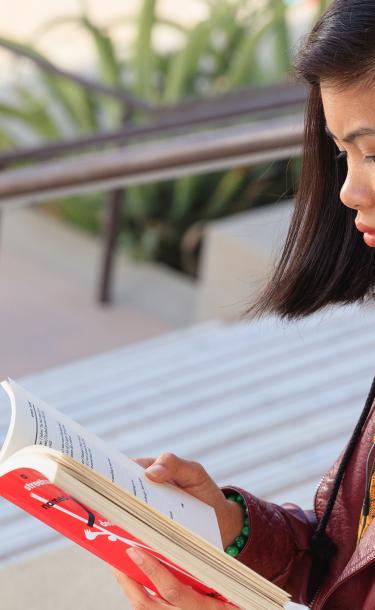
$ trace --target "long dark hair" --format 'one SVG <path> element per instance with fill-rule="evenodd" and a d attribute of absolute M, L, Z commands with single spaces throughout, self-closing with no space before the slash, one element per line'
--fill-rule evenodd
<path fill-rule="evenodd" d="M 315 26 L 300 51 L 295 62 L 297 75 L 308 84 L 310 88 L 305 117 L 304 151 L 299 190 L 296 197 L 296 204 L 284 250 L 268 285 L 255 304 L 250 307 L 249 313 L 256 315 L 271 312 L 290 319 L 306 316 L 328 305 L 340 303 L 349 304 L 373 295 L 375 284 L 375 251 L 364 244 L 362 237 L 354 225 L 355 211 L 347 208 L 340 202 L 340 191 L 346 177 L 346 160 L 336 160 L 338 149 L 327 133 L 320 91 L 320 81 L 325 80 L 341 88 L 360 81 L 375 83 L 375 2 L 371 0 L 335 0 Z"/>
<path fill-rule="evenodd" d="M 343 303 L 348 304 L 374 296 L 375 280 L 375 250 L 367 247 L 354 224 L 355 212 L 340 203 L 340 191 L 346 177 L 346 162 L 336 160 L 337 150 L 335 143 L 327 134 L 320 89 L 322 80 L 341 88 L 357 83 L 370 83 L 375 87 L 375 0 L 333 0 L 332 4 L 316 24 L 297 57 L 296 73 L 311 87 L 306 109 L 303 164 L 295 208 L 285 246 L 272 278 L 258 300 L 248 311 L 253 314 L 275 313 L 284 318 L 295 319 L 312 313 L 328 305 Z M 330 559 L 336 551 L 336 546 L 326 532 L 345 471 L 352 457 L 375 398 L 375 378 L 368 398 L 339 466 L 324 513 L 311 540 L 312 565 L 308 589 L 308 598 L 310 603 L 328 573 Z"/>

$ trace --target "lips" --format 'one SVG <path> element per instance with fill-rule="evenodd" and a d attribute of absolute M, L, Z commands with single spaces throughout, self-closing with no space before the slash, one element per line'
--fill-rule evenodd
<path fill-rule="evenodd" d="M 370 227 L 363 224 L 359 222 L 357 222 L 355 223 L 357 228 L 360 232 L 369 234 L 375 236 L 375 227 Z"/>
<path fill-rule="evenodd" d="M 360 222 L 355 222 L 356 226 L 358 230 L 364 234 L 363 237 L 364 242 L 370 247 L 375 248 L 375 229 L 374 227 L 370 227 L 365 225 Z"/>

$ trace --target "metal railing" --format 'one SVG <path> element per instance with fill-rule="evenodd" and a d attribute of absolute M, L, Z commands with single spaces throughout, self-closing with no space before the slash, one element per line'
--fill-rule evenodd
<path fill-rule="evenodd" d="M 124 145 L 113 149 L 87 153 L 77 156 L 40 163 L 32 166 L 9 169 L 0 173 L 0 204 L 2 208 L 11 206 L 24 205 L 42 202 L 64 196 L 93 191 L 108 191 L 129 186 L 174 179 L 178 177 L 209 172 L 298 156 L 301 151 L 303 127 L 303 116 L 299 114 L 294 116 L 201 131 L 195 133 L 164 138 L 157 141 Z"/>
<path fill-rule="evenodd" d="M 71 140 L 48 143 L 18 150 L 0 153 L 0 209 L 38 203 L 65 195 L 96 191 L 108 192 L 108 214 L 98 301 L 105 303 L 110 301 L 110 285 L 113 257 L 120 220 L 124 190 L 127 186 L 172 179 L 178 177 L 300 156 L 303 137 L 303 109 L 307 93 L 302 85 L 290 83 L 242 90 L 216 98 L 184 101 L 175 106 L 156 107 L 139 100 L 123 90 L 98 83 L 59 68 L 28 50 L 7 47 L 13 52 L 28 58 L 44 70 L 77 83 L 90 91 L 110 96 L 124 103 L 124 124 L 117 131 L 82 136 Z M 141 113 L 143 121 L 140 125 L 132 123 L 134 112 Z M 0 40 L 0 46 L 6 47 L 6 43 Z M 19 167 L 20 162 L 30 164 Z"/>

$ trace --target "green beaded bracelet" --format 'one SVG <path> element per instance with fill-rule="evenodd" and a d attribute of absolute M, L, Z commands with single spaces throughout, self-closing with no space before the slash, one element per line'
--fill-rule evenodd
<path fill-rule="evenodd" d="M 237 557 L 238 555 L 245 545 L 248 539 L 249 533 L 249 526 L 248 509 L 245 501 L 241 494 L 234 494 L 232 493 L 225 496 L 228 500 L 236 502 L 242 505 L 245 511 L 244 525 L 239 536 L 237 536 L 231 544 L 225 548 L 225 552 L 233 557 Z"/>

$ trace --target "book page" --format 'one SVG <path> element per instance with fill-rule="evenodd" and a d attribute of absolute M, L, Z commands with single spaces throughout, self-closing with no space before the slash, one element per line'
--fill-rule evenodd
<path fill-rule="evenodd" d="M 1 463 L 18 450 L 31 445 L 41 445 L 55 450 L 94 470 L 109 480 L 186 527 L 197 533 L 216 546 L 222 548 L 221 537 L 214 509 L 190 495 L 170 485 L 159 485 L 148 480 L 145 475 L 143 468 L 68 417 L 34 396 L 14 381 L 10 380 L 1 384 L 11 400 L 12 411 L 10 427 L 0 455 Z"/>

